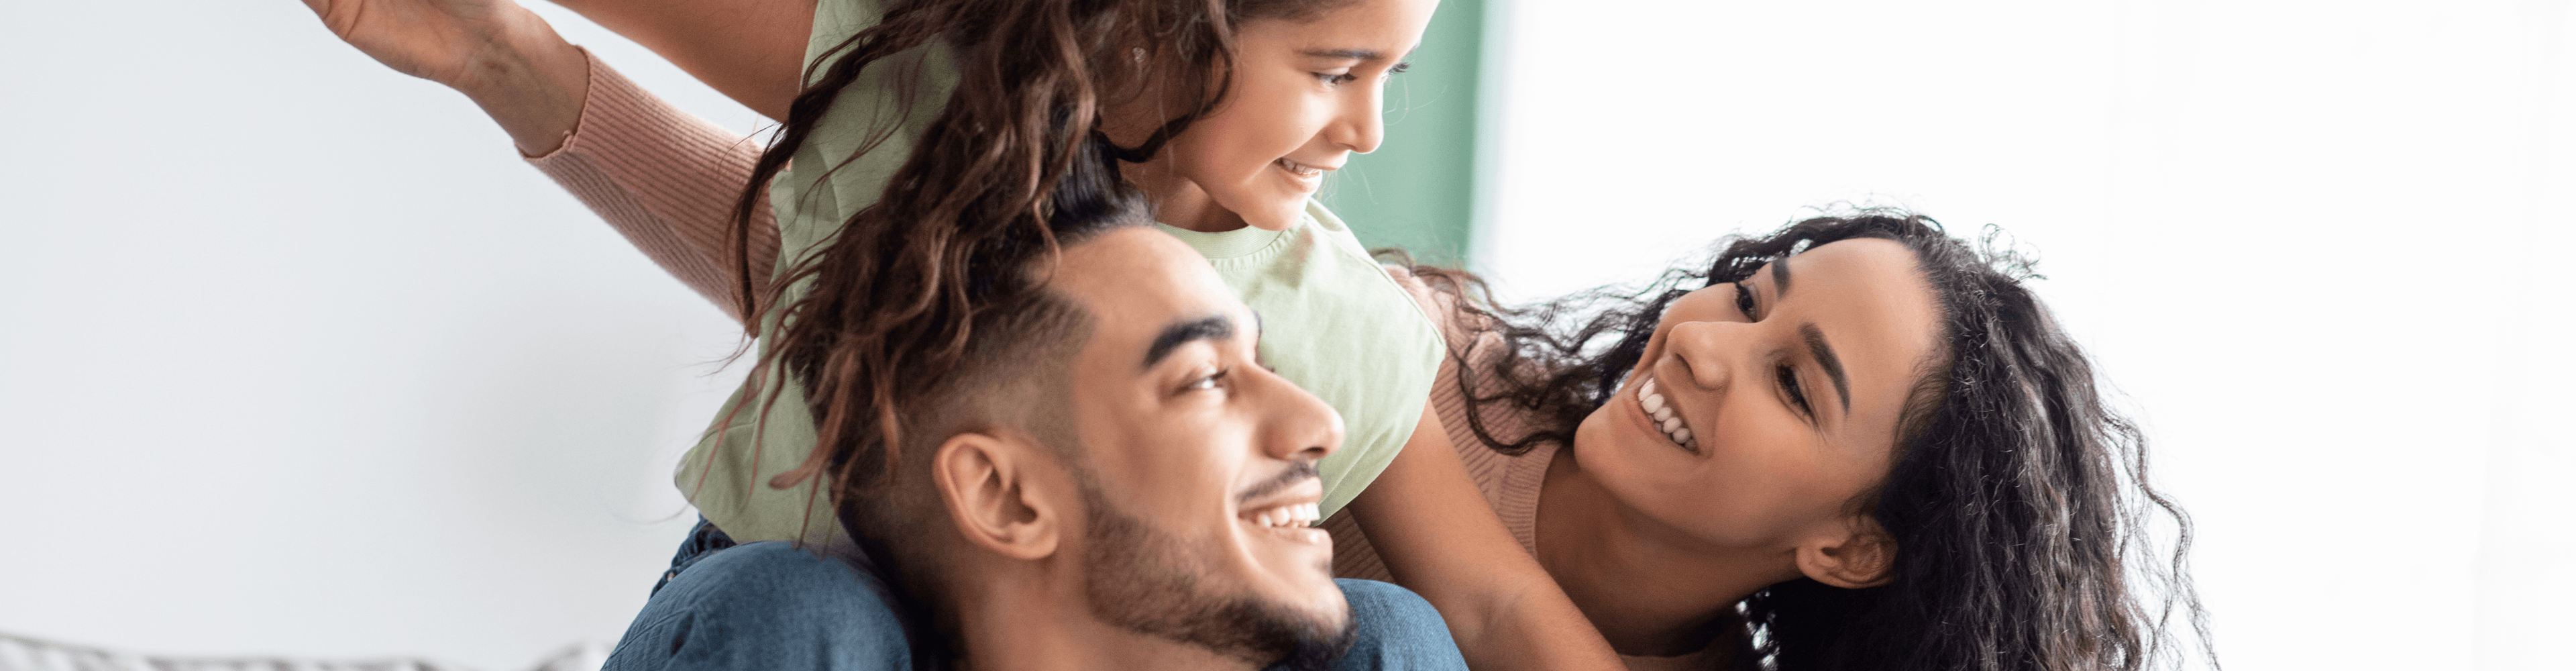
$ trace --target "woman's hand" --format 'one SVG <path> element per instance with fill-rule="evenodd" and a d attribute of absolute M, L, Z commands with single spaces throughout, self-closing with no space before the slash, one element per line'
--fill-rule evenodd
<path fill-rule="evenodd" d="M 588 74 L 588 58 L 535 14 L 508 0 L 303 0 L 335 35 L 396 71 L 444 84 L 469 96 L 508 131 L 522 153 L 533 156 L 553 152 L 578 123 L 585 98 Z"/>

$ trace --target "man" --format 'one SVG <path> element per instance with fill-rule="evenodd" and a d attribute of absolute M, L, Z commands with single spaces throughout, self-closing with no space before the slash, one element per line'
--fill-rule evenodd
<path fill-rule="evenodd" d="M 902 425 L 926 430 L 901 441 L 880 484 L 868 484 L 865 465 L 883 455 L 857 455 L 840 475 L 841 518 L 872 549 L 863 556 L 828 560 L 775 541 L 724 549 L 686 568 L 654 597 L 611 659 L 609 668 L 906 668 L 918 662 L 978 668 L 1188 669 L 1326 668 L 1351 648 L 1342 668 L 1465 667 L 1435 611 L 1410 593 L 1386 584 L 1330 579 L 1331 541 L 1313 522 L 1322 489 L 1312 464 L 1340 444 L 1340 420 L 1333 410 L 1255 361 L 1258 321 L 1190 247 L 1133 221 L 1085 234 L 1058 234 L 1065 248 L 1037 295 L 985 311 L 948 380 L 910 402 Z"/>

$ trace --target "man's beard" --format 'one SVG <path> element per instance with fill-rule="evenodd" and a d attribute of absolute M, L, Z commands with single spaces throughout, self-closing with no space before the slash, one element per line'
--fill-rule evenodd
<path fill-rule="evenodd" d="M 1168 535 L 1117 509 L 1087 482 L 1082 487 L 1089 513 L 1090 538 L 1086 558 L 1086 591 L 1091 611 L 1103 620 L 1129 630 L 1200 647 L 1265 668 L 1292 671 L 1321 671 L 1329 668 L 1352 646 L 1356 631 L 1347 617 L 1337 629 L 1285 607 L 1247 594 L 1223 595 L 1204 593 L 1195 574 L 1176 560 L 1176 543 Z"/>

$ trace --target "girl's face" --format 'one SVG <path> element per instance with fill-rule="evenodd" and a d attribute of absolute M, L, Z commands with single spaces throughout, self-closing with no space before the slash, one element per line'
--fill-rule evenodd
<path fill-rule="evenodd" d="M 1162 160 L 1173 179 L 1141 179 L 1156 202 L 1157 216 L 1167 223 L 1196 230 L 1228 230 L 1244 225 L 1282 231 L 1299 221 L 1305 201 L 1320 187 L 1325 173 L 1342 167 L 1350 154 L 1375 151 L 1382 138 L 1383 89 L 1388 76 L 1403 69 L 1400 59 L 1416 46 L 1436 6 L 1437 0 L 1361 0 L 1311 18 L 1258 20 L 1242 24 L 1238 32 L 1239 58 L 1227 98 L 1217 110 L 1174 138 Z"/>
<path fill-rule="evenodd" d="M 1700 549 L 1769 551 L 1851 531 L 1847 502 L 1882 480 L 1891 466 L 1899 411 L 1913 388 L 1939 358 L 1937 305 L 1908 248 L 1887 239 L 1837 241 L 1767 265 L 1742 283 L 1714 285 L 1685 295 L 1669 305 L 1639 364 L 1613 399 L 1590 415 L 1577 429 L 1575 463 L 1623 507 L 1676 533 L 1671 537 Z"/>

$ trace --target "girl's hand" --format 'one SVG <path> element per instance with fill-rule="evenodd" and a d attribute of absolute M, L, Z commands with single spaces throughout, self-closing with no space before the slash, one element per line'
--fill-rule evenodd
<path fill-rule="evenodd" d="M 553 31 L 542 19 L 509 0 L 303 0 L 335 35 L 395 71 L 434 81 L 469 95 L 509 132 L 523 154 L 540 155 L 554 151 L 578 122 L 589 75 L 587 57 Z"/>

